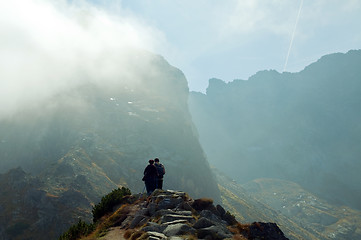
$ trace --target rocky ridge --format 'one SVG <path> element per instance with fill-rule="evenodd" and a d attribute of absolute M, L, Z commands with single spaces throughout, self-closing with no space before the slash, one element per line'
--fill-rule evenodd
<path fill-rule="evenodd" d="M 189 102 L 190 110 L 199 134 L 200 141 L 210 163 L 239 182 L 244 183 L 259 178 L 279 178 L 298 183 L 298 184 L 333 204 L 345 205 L 361 210 L 361 193 L 359 168 L 361 168 L 360 152 L 361 130 L 360 126 L 361 112 L 359 107 L 361 100 L 361 73 L 360 68 L 361 50 L 352 50 L 344 54 L 340 53 L 330 54 L 311 64 L 301 71 L 296 73 L 269 71 L 260 71 L 247 80 L 236 80 L 227 83 L 219 79 L 210 79 L 206 94 L 191 92 Z"/>
<path fill-rule="evenodd" d="M 161 190 L 157 190 L 152 195 L 146 198 L 141 195 L 133 195 L 128 200 L 129 204 L 123 204 L 112 214 L 103 218 L 96 231 L 89 236 L 82 239 L 101 239 L 105 240 L 126 239 L 199 239 L 282 239 L 287 239 L 277 225 L 272 223 L 255 222 L 251 224 L 241 224 L 227 211 L 220 205 L 213 206 L 213 200 L 208 198 L 192 200 L 187 193 L 183 192 L 169 190 L 165 191 Z"/>

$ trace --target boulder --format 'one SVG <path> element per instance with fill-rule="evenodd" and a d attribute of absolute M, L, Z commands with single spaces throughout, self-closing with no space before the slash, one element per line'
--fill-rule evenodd
<path fill-rule="evenodd" d="M 186 224 L 179 223 L 177 224 L 169 225 L 164 231 L 163 233 L 167 236 L 169 237 L 172 236 L 182 235 L 189 234 L 193 234 L 197 231 L 195 229 Z"/>
<path fill-rule="evenodd" d="M 160 209 L 171 209 L 176 208 L 178 204 L 179 204 L 184 201 L 183 200 L 181 197 L 176 198 L 168 197 L 169 198 L 165 198 L 159 202 L 157 208 Z"/>
<path fill-rule="evenodd" d="M 177 209 L 186 210 L 186 211 L 190 211 L 195 210 L 190 206 L 192 205 L 188 202 L 181 202 L 177 207 Z"/>
<path fill-rule="evenodd" d="M 174 213 L 174 214 L 186 216 L 192 216 L 192 212 L 190 211 L 180 211 L 176 210 Z"/>
<path fill-rule="evenodd" d="M 170 225 L 180 223 L 185 223 L 185 224 L 189 222 L 186 220 L 176 220 L 174 221 L 168 222 L 161 224 L 164 225 Z"/>
<path fill-rule="evenodd" d="M 203 210 L 200 212 L 200 216 L 208 219 L 214 222 L 220 222 L 222 221 L 220 217 L 219 217 L 209 210 Z"/>
<path fill-rule="evenodd" d="M 133 216 L 127 216 L 125 220 L 121 223 L 120 227 L 122 228 L 126 228 L 130 225 L 133 220 Z"/>
<path fill-rule="evenodd" d="M 153 232 L 149 231 L 148 233 L 147 231 L 148 239 L 160 240 L 167 239 L 166 235 L 165 235 L 162 233 L 157 232 Z"/>
<path fill-rule="evenodd" d="M 192 212 L 190 211 L 177 211 L 176 209 L 176 211 L 169 209 L 162 209 L 157 211 L 156 211 L 155 215 L 156 217 L 159 216 L 163 216 L 168 214 L 177 215 L 192 216 Z"/>
<path fill-rule="evenodd" d="M 144 223 L 144 219 L 147 218 L 143 215 L 136 215 L 132 221 L 131 222 L 129 226 L 129 228 L 133 229 L 134 228 L 138 226 L 139 225 L 141 224 L 139 224 L 142 220 Z"/>
<path fill-rule="evenodd" d="M 233 235 L 232 234 L 229 230 L 219 225 L 214 225 L 206 228 L 202 228 L 197 230 L 197 237 L 201 239 L 205 238 L 206 239 L 210 239 L 219 240 L 227 238 L 232 238 Z"/>
<path fill-rule="evenodd" d="M 183 198 L 185 199 L 183 200 L 188 200 L 189 198 L 188 194 L 185 192 L 181 191 L 167 190 L 168 193 L 179 196 Z"/>
<path fill-rule="evenodd" d="M 167 225 L 162 225 L 152 222 L 148 222 L 146 227 L 144 227 L 143 226 L 142 231 L 147 232 L 155 232 L 164 233 L 162 232 L 166 229 Z"/>
<path fill-rule="evenodd" d="M 169 214 L 176 214 L 176 212 L 170 209 L 162 209 L 157 211 L 153 214 L 155 217 L 159 217 Z"/>
<path fill-rule="evenodd" d="M 285 237 L 283 233 L 275 223 L 274 223 L 273 223 L 253 222 L 249 228 L 249 238 L 252 239 L 258 239 L 283 240 L 287 240 L 289 239 Z"/>
<path fill-rule="evenodd" d="M 201 217 L 193 226 L 193 228 L 198 229 L 210 227 L 210 226 L 215 225 L 212 221 L 204 217 Z"/>
<path fill-rule="evenodd" d="M 226 221 L 228 225 L 232 225 L 237 223 L 237 221 L 235 217 L 236 216 L 234 216 L 228 212 L 227 212 L 223 215 L 222 220 Z"/>
<path fill-rule="evenodd" d="M 137 211 L 137 215 L 149 216 L 150 214 L 149 213 L 149 209 L 147 208 L 141 208 L 141 209 Z"/>
<path fill-rule="evenodd" d="M 220 216 L 223 217 L 226 213 L 225 209 L 220 205 L 218 204 L 216 207 L 217 210 Z"/>
<path fill-rule="evenodd" d="M 191 223 L 195 222 L 195 218 L 194 220 L 193 216 L 189 216 L 173 214 L 167 214 L 163 216 L 162 216 L 160 220 L 161 223 L 165 223 L 170 222 L 177 220 L 185 220 Z"/>
<path fill-rule="evenodd" d="M 149 215 L 151 216 L 155 216 L 154 215 L 156 212 L 157 205 L 156 204 L 151 202 L 152 203 L 149 203 L 147 207 Z"/>

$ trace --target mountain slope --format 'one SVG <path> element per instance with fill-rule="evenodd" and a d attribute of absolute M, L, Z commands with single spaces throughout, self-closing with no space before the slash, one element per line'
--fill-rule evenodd
<path fill-rule="evenodd" d="M 129 79 L 114 79 L 114 82 L 90 82 L 86 81 L 82 84 L 65 90 L 58 94 L 50 97 L 39 105 L 30 105 L 10 118 L 0 120 L 0 168 L 2 172 L 18 166 L 43 183 L 34 189 L 55 199 L 80 193 L 79 198 L 84 198 L 87 204 L 86 211 L 82 208 L 78 208 L 76 198 L 67 202 L 67 207 L 74 211 L 68 223 L 76 221 L 77 217 L 85 215 L 90 219 L 89 213 L 92 204 L 96 203 L 102 195 L 119 186 L 127 186 L 134 192 L 142 192 L 144 184 L 142 181 L 143 171 L 149 160 L 158 157 L 165 166 L 166 172 L 164 183 L 164 188 L 183 189 L 195 196 L 211 197 L 220 200 L 219 191 L 196 135 L 187 106 L 188 92 L 187 82 L 182 72 L 168 64 L 162 57 L 138 52 L 129 61 L 139 62 L 136 75 L 129 76 Z M 50 226 L 48 235 L 41 234 L 41 229 L 46 227 L 42 225 L 34 229 L 36 239 L 46 239 L 53 238 L 67 226 L 59 225 L 56 232 Z M 5 194 L 0 196 L 4 209 L 11 209 L 12 199 Z M 2 233 L 12 227 L 5 221 L 0 228 Z M 5 173 L 2 180 L 5 184 L 10 181 Z M 20 220 L 10 216 L 8 222 Z M 25 198 L 19 193 L 19 199 Z M 35 215 L 30 220 L 36 221 Z"/>
<path fill-rule="evenodd" d="M 59 194 L 55 195 L 49 193 L 44 190 L 44 183 L 38 178 L 25 173 L 20 167 L 12 170 L 5 174 L 0 175 L 0 239 L 48 239 L 60 235 L 73 221 L 73 219 L 79 218 L 86 219 L 90 217 L 91 213 L 89 208 L 90 202 L 84 194 L 74 189 L 68 189 Z"/>
<path fill-rule="evenodd" d="M 344 204 L 361 209 L 360 170 L 361 114 L 359 106 L 361 102 L 361 50 L 354 50 L 344 54 L 338 53 L 325 56 L 298 73 L 279 73 L 275 71 L 262 71 L 250 77 L 248 81 L 238 80 L 226 83 L 218 79 L 211 79 L 206 94 L 191 92 L 189 102 L 193 120 L 199 133 L 201 143 L 211 164 L 220 169 L 240 182 L 247 182 L 257 178 L 281 178 L 296 182 L 316 194 L 337 204 Z"/>
<path fill-rule="evenodd" d="M 315 239 L 324 239 L 322 235 L 310 229 L 306 229 L 300 224 L 289 217 L 283 214 L 276 209 L 269 205 L 268 205 L 266 200 L 253 195 L 239 184 L 222 173 L 215 169 L 213 169 L 216 175 L 222 198 L 222 204 L 237 217 L 237 220 L 243 223 L 255 221 L 266 222 L 272 221 L 276 223 L 290 239 L 297 239 L 302 240 L 306 239 L 310 240 Z"/>
<path fill-rule="evenodd" d="M 271 220 L 277 224 L 284 232 L 288 236 L 292 239 L 321 239 L 325 240 L 330 239 L 361 239 L 361 212 L 345 206 L 341 206 L 333 205 L 309 192 L 296 183 L 278 179 L 257 179 L 245 184 L 239 184 L 217 170 L 213 169 L 217 178 L 221 192 L 223 205 L 232 211 L 241 222 L 258 221 L 266 222 Z"/>
<path fill-rule="evenodd" d="M 289 218 L 296 223 L 311 232 L 318 232 L 322 237 L 321 239 L 361 239 L 361 212 L 350 208 L 346 206 L 336 206 L 328 203 L 324 200 L 317 197 L 301 187 L 297 184 L 288 181 L 276 179 L 258 179 L 241 186 L 253 197 L 265 203 Z"/>

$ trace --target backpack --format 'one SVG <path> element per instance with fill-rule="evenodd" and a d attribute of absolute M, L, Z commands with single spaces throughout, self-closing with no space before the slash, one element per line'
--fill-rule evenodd
<path fill-rule="evenodd" d="M 155 164 L 159 177 L 163 177 L 163 176 L 165 173 L 165 169 L 163 165 L 161 164 Z"/>

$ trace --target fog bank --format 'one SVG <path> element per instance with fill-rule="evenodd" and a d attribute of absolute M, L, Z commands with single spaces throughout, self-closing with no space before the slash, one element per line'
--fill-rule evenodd
<path fill-rule="evenodd" d="M 10 117 L 18 111 L 28 107 L 35 106 L 61 92 L 66 91 L 85 83 L 104 84 L 116 83 L 136 84 L 138 75 L 137 66 L 146 64 L 141 57 L 134 57 L 134 49 L 154 50 L 163 37 L 158 31 L 147 26 L 128 13 L 122 10 L 120 3 L 115 3 L 111 6 L 114 16 L 105 9 L 101 9 L 84 2 L 72 3 L 65 1 L 26 0 L 0 1 L 0 120 Z"/>

